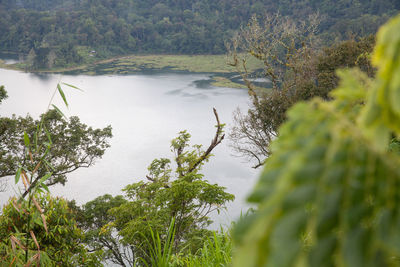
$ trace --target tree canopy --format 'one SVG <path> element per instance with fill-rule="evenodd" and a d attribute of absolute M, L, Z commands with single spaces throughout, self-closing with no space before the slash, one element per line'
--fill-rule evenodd
<path fill-rule="evenodd" d="M 35 120 L 30 116 L 22 117 L 18 117 L 14 115 L 10 117 L 0 117 L 0 178 L 15 175 L 19 169 L 23 167 L 27 169 L 35 169 L 33 181 L 37 182 L 37 179 L 51 172 L 52 174 L 51 178 L 46 180 L 47 186 L 59 183 L 64 185 L 67 180 L 67 174 L 72 172 L 80 168 L 86 168 L 92 166 L 96 160 L 101 158 L 106 150 L 109 146 L 109 140 L 112 136 L 112 127 L 108 126 L 102 129 L 94 129 L 80 122 L 79 117 L 71 117 L 68 119 L 61 114 L 57 107 L 54 108 L 41 115 L 40 119 Z M 2 85 L 0 88 L 0 97 L 7 98 L 7 93 Z M 62 90 L 59 84 L 56 89 L 63 95 Z M 42 162 L 37 166 L 37 162 Z"/>
<path fill-rule="evenodd" d="M 0 105 L 2 101 L 8 97 L 7 93 L 4 87 L 5 86 L 0 86 Z"/>
<path fill-rule="evenodd" d="M 42 115 L 43 119 L 43 124 L 47 130 L 52 142 L 51 151 L 45 156 L 45 160 L 52 165 L 53 177 L 48 181 L 48 185 L 52 185 L 58 183 L 65 184 L 67 178 L 67 174 L 79 168 L 88 167 L 94 164 L 95 160 L 101 158 L 106 150 L 109 146 L 109 140 L 112 136 L 110 126 L 103 129 L 94 129 L 80 122 L 79 117 L 72 117 L 67 120 L 55 110 L 51 110 Z M 41 120 L 34 120 L 31 116 L 21 117 L 11 116 L 13 117 L 0 117 L 0 177 L 14 175 L 21 165 L 29 164 L 29 160 L 25 156 L 26 150 L 23 137 L 25 131 L 30 138 L 47 139 L 46 133 L 36 137 L 35 132 Z M 35 175 L 41 176 L 48 171 L 45 166 L 41 166 Z M 43 151 L 47 148 L 43 147 Z"/>

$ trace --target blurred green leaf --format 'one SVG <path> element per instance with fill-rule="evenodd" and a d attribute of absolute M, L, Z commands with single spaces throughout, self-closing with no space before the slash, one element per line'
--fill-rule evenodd
<path fill-rule="evenodd" d="M 279 136 L 272 144 L 273 153 L 266 161 L 265 168 L 250 198 L 254 202 L 258 204 L 258 211 L 238 225 L 241 233 L 235 235 L 239 246 L 233 265 L 239 267 L 277 266 L 281 267 L 304 266 L 339 266 L 364 267 L 399 266 L 400 252 L 400 201 L 400 158 L 397 139 L 389 140 L 392 134 L 400 134 L 400 81 L 400 14 L 380 30 L 374 57 L 378 67 L 378 77 L 372 82 L 357 70 L 348 70 L 339 72 L 341 79 L 339 86 L 332 94 L 335 98 L 328 102 L 317 99 L 295 105 L 288 112 L 288 119 L 279 130 Z"/>
<path fill-rule="evenodd" d="M 28 148 L 30 144 L 30 140 L 28 135 L 24 130 L 24 143 L 27 148 Z"/>

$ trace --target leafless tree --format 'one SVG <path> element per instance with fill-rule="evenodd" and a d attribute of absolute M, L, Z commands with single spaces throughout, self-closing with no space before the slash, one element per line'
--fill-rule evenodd
<path fill-rule="evenodd" d="M 291 105 L 299 100 L 312 96 L 312 88 L 316 80 L 316 61 L 319 42 L 316 34 L 320 20 L 319 14 L 310 15 L 306 21 L 295 21 L 287 17 L 276 14 L 265 16 L 261 23 L 256 16 L 253 16 L 247 26 L 242 28 L 232 41 L 228 48 L 229 52 L 230 65 L 234 66 L 241 75 L 247 87 L 252 103 L 247 113 L 243 113 L 238 110 L 234 113 L 235 124 L 230 134 L 231 145 L 237 153 L 251 161 L 255 161 L 255 168 L 262 166 L 270 154 L 269 143 L 277 135 L 279 126 L 285 119 L 285 112 Z M 249 73 L 247 65 L 250 56 L 262 62 L 263 70 L 259 73 Z M 267 88 L 263 88 L 253 83 L 251 79 L 261 77 L 270 80 L 271 85 Z"/>

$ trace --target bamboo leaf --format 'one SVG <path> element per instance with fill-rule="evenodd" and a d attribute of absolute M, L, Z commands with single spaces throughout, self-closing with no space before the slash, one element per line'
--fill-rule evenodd
<path fill-rule="evenodd" d="M 51 146 L 52 142 L 51 137 L 46 127 L 43 125 L 43 127 L 47 137 L 50 144 Z"/>
<path fill-rule="evenodd" d="M 19 168 L 18 169 L 15 176 L 15 184 L 17 184 L 20 178 L 22 168 L 21 167 Z"/>
<path fill-rule="evenodd" d="M 66 99 L 65 95 L 60 85 L 61 84 L 57 84 L 57 87 L 58 91 L 60 94 L 66 106 L 68 107 L 68 103 Z"/>
<path fill-rule="evenodd" d="M 51 177 L 52 173 L 48 173 L 45 175 L 41 178 L 40 177 L 39 183 L 43 183 Z"/>
<path fill-rule="evenodd" d="M 29 147 L 30 143 L 29 137 L 27 133 L 24 131 L 24 142 L 26 147 Z"/>
<path fill-rule="evenodd" d="M 45 228 L 46 233 L 48 233 L 47 223 L 46 222 L 46 218 L 44 214 L 41 214 L 41 216 L 44 228 Z"/>
<path fill-rule="evenodd" d="M 48 186 L 46 184 L 42 183 L 41 186 L 41 187 L 47 191 L 49 194 L 50 192 Z"/>
<path fill-rule="evenodd" d="M 61 83 L 63 84 L 70 87 L 78 90 L 83 92 L 83 90 L 73 85 L 65 83 Z"/>
<path fill-rule="evenodd" d="M 38 134 L 40 130 L 39 127 L 39 125 L 37 125 L 37 128 L 35 133 L 34 134 L 34 140 L 36 152 L 38 149 Z"/>
<path fill-rule="evenodd" d="M 33 239 L 36 246 L 39 251 L 40 249 L 40 247 L 37 240 L 35 235 L 33 231 L 30 231 L 30 234 Z"/>
<path fill-rule="evenodd" d="M 52 104 L 53 107 L 62 117 L 67 118 L 63 113 L 56 105 Z"/>
<path fill-rule="evenodd" d="M 55 168 L 51 165 L 53 164 L 51 164 L 45 159 L 42 160 L 45 162 L 46 166 L 47 166 L 54 171 L 55 171 Z"/>

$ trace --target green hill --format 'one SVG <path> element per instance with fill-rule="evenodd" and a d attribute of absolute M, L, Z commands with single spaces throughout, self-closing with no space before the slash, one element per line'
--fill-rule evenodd
<path fill-rule="evenodd" d="M 93 59 L 104 59 L 114 56 L 130 54 L 221 54 L 225 52 L 225 44 L 241 26 L 246 24 L 252 14 L 279 13 L 298 19 L 303 19 L 309 14 L 320 12 L 322 19 L 320 32 L 326 42 L 335 41 L 347 38 L 350 32 L 359 35 L 374 33 L 381 24 L 400 9 L 400 2 L 396 0 L 278 0 L 157 0 L 20 0 L 0 0 L 0 51 L 9 51 L 28 55 L 31 51 L 31 58 L 35 56 L 36 60 L 33 68 L 37 69 L 52 66 L 65 66 L 84 63 Z"/>

